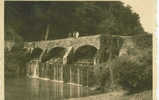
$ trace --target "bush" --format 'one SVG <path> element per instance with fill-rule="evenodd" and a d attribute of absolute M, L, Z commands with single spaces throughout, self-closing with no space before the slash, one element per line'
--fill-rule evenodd
<path fill-rule="evenodd" d="M 4 59 L 5 63 L 4 61 L 5 67 L 5 73 L 6 75 L 10 73 L 17 75 L 25 75 L 26 69 L 26 64 L 30 59 L 31 58 L 27 55 L 25 50 L 20 46 L 14 46 L 11 51 L 7 51 L 9 50 L 5 49 L 5 56 L 4 58 L 5 60 Z"/>
<path fill-rule="evenodd" d="M 112 89 L 111 85 L 112 87 L 111 83 L 112 85 L 112 79 L 111 79 L 109 67 L 111 64 L 110 62 L 106 62 L 108 63 L 103 63 L 99 64 L 94 67 L 94 75 L 96 79 L 95 80 L 97 81 L 93 82 L 97 85 L 95 86 L 98 86 L 98 90 L 100 90 L 102 92 L 106 92 L 107 91 L 108 93 L 109 89 Z"/>
<path fill-rule="evenodd" d="M 106 37 L 103 36 L 101 39 L 101 43 L 104 45 L 101 45 L 101 49 L 99 53 L 98 58 L 100 58 L 102 64 L 97 65 L 94 70 L 96 79 L 97 80 L 96 83 L 97 84 L 102 88 L 106 88 L 111 89 L 111 88 L 116 89 L 120 89 L 122 86 L 122 88 L 127 90 L 130 92 L 137 92 L 142 91 L 148 89 L 152 89 L 152 38 L 150 34 L 150 36 L 145 35 L 147 36 L 137 36 L 133 39 L 135 44 L 135 48 L 133 48 L 127 47 L 127 55 L 120 56 L 120 57 L 116 55 L 119 55 L 120 49 L 122 46 L 123 41 L 121 41 L 120 38 L 117 40 L 120 40 L 119 43 L 120 45 L 117 49 L 116 43 L 118 43 L 114 40 L 112 40 L 109 44 L 106 43 L 111 41 L 107 41 Z M 110 53 L 112 53 L 111 57 L 109 57 L 110 55 Z M 110 67 L 113 70 L 111 71 L 110 72 Z M 113 75 L 110 74 L 113 73 Z M 111 49 L 108 48 L 113 48 Z"/>
<path fill-rule="evenodd" d="M 120 57 L 114 60 L 112 64 L 114 75 L 114 80 L 116 80 L 116 82 L 120 84 L 122 87 L 130 92 L 137 92 L 142 91 L 148 89 L 152 89 L 152 61 L 149 61 L 151 58 L 148 56 L 144 55 L 144 57 L 137 57 L 133 59 L 137 59 L 135 60 L 131 60 L 129 56 L 127 57 Z M 148 59 L 149 57 L 150 59 Z"/>

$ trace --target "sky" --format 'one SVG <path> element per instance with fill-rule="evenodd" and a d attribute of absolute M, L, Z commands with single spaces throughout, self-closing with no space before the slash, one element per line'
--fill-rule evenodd
<path fill-rule="evenodd" d="M 154 33 L 156 30 L 155 31 L 156 27 L 155 29 L 156 26 L 155 21 L 156 23 L 155 19 L 156 19 L 155 15 L 156 17 L 156 1 L 154 0 L 120 0 L 127 4 L 131 6 L 133 11 L 139 14 L 141 23 L 145 31 L 150 33 Z"/>

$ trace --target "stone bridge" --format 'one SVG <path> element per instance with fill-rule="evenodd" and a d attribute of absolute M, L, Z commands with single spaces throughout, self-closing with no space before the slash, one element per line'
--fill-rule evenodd
<path fill-rule="evenodd" d="M 41 41 L 29 42 L 25 42 L 24 47 L 25 48 L 30 49 L 30 50 L 35 48 L 39 48 L 43 50 L 47 50 L 45 49 L 49 50 L 57 47 L 66 48 L 66 49 L 70 47 L 72 47 L 74 50 L 75 51 L 80 47 L 87 45 L 95 47 L 97 49 L 101 48 L 100 47 L 100 35 L 96 35 L 92 36 L 85 36 L 77 38 L 71 38 L 73 37 L 69 38 L 55 40 Z"/>
<path fill-rule="evenodd" d="M 105 36 L 95 35 L 93 36 L 88 36 L 76 38 L 70 38 L 47 41 L 26 42 L 23 47 L 26 48 L 33 59 L 27 64 L 27 75 L 31 77 L 43 79 L 48 79 L 56 81 L 64 82 L 66 83 L 87 86 L 89 85 L 89 78 L 92 73 L 92 67 L 96 67 L 94 65 L 97 63 L 102 63 L 98 61 L 98 56 L 96 55 L 100 54 L 106 56 L 103 61 L 110 59 L 110 60 L 114 57 L 122 55 L 128 54 L 128 50 L 132 49 L 136 46 L 135 45 L 133 41 L 133 38 L 129 36 Z M 106 54 L 104 54 L 98 51 L 106 50 L 103 52 Z M 104 47 L 104 50 L 103 48 L 101 49 L 100 47 Z M 69 62 L 72 60 L 73 63 Z M 82 59 L 80 58 L 83 57 Z"/>
<path fill-rule="evenodd" d="M 87 56 L 86 57 L 91 55 L 92 56 L 92 59 L 94 59 L 94 63 L 96 63 L 96 56 L 101 46 L 101 35 L 93 35 L 91 36 L 85 36 L 77 38 L 72 38 L 74 37 L 69 38 L 54 40 L 41 41 L 27 42 L 24 43 L 24 47 L 31 55 L 34 51 L 38 51 L 38 49 L 40 53 L 35 53 L 38 54 L 38 57 L 40 61 L 43 57 L 43 56 L 47 54 L 48 56 L 52 55 L 53 56 L 57 55 L 63 59 L 63 64 L 66 64 L 68 62 L 68 58 L 72 57 L 72 55 L 76 57 L 74 58 L 79 58 L 85 56 Z M 125 41 L 123 44 L 123 48 L 134 45 L 132 43 L 132 37 L 126 36 L 108 36 L 108 37 L 106 36 L 107 39 L 106 40 L 114 39 L 116 38 L 118 40 L 117 38 L 119 38 Z M 121 54 L 124 51 L 126 49 L 123 49 L 123 51 L 121 49 Z M 80 52 L 82 51 L 86 52 L 83 54 Z M 86 55 L 89 54 L 91 54 L 90 55 Z M 109 45 L 108 43 L 107 45 Z"/>
<path fill-rule="evenodd" d="M 41 57 L 43 56 L 45 52 L 49 53 L 50 52 L 53 50 L 58 49 L 60 53 L 60 49 L 63 49 L 65 53 L 64 52 L 63 60 L 64 62 L 62 63 L 67 63 L 67 60 L 66 60 L 68 56 L 71 52 L 76 53 L 76 51 L 81 51 L 78 49 L 85 48 L 90 48 L 90 49 L 98 51 L 100 48 L 100 35 L 94 35 L 92 36 L 85 36 L 77 38 L 72 38 L 74 37 L 69 38 L 54 40 L 41 41 L 27 42 L 24 43 L 24 48 L 28 50 L 27 51 L 31 53 L 36 49 L 37 49 L 37 48 L 41 50 L 42 52 L 40 56 Z"/>

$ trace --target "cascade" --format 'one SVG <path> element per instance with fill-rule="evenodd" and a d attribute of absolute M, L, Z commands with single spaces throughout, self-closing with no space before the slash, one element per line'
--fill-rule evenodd
<path fill-rule="evenodd" d="M 38 73 L 39 66 L 39 62 L 40 61 L 37 60 L 33 61 L 32 66 L 34 70 L 33 69 L 33 73 L 32 78 L 38 78 L 39 76 L 39 71 Z"/>
<path fill-rule="evenodd" d="M 70 53 L 72 49 L 72 47 L 69 47 L 66 52 L 64 56 L 63 57 L 63 64 L 67 64 L 67 58 Z"/>
<path fill-rule="evenodd" d="M 70 91 L 70 95 L 71 93 L 73 96 L 72 92 L 77 90 L 78 92 L 78 96 L 82 95 L 80 93 L 81 90 L 80 89 L 81 86 L 88 87 L 88 83 L 90 70 L 89 70 L 87 66 L 82 65 L 70 64 L 65 65 L 56 63 L 42 63 L 38 60 L 33 60 L 28 63 L 28 73 L 27 75 L 32 78 L 37 78 L 45 80 L 51 80 L 57 82 L 63 82 L 67 84 L 70 84 L 72 86 L 76 86 L 80 87 L 75 89 L 75 90 Z"/>

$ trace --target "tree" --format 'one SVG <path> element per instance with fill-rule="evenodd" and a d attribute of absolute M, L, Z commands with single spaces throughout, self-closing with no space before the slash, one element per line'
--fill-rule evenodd
<path fill-rule="evenodd" d="M 24 39 L 25 40 L 29 41 L 36 40 L 41 40 L 46 32 L 47 27 L 50 26 L 49 39 L 51 39 L 64 38 L 68 36 L 68 33 L 76 31 L 80 32 L 80 36 L 90 35 L 97 34 L 101 34 L 122 35 L 132 35 L 141 34 L 145 33 L 140 23 L 138 14 L 132 12 L 130 7 L 128 6 L 124 6 L 122 2 L 61 2 L 55 1 L 53 2 L 20 2 L 7 2 L 5 8 L 6 6 L 6 21 L 5 19 L 6 26 L 10 25 L 8 26 L 15 27 L 12 29 L 15 29 L 17 34 L 21 35 Z M 9 27 L 6 27 L 7 29 L 8 31 Z"/>
<path fill-rule="evenodd" d="M 136 43 L 136 44 L 135 48 L 128 48 L 128 55 L 126 56 L 122 56 L 115 58 L 117 59 L 112 60 L 112 67 L 114 71 L 115 80 L 125 89 L 129 90 L 129 92 L 138 92 L 143 91 L 148 89 L 152 89 L 152 35 L 147 35 L 145 36 L 137 36 L 133 37 L 134 43 Z"/>

